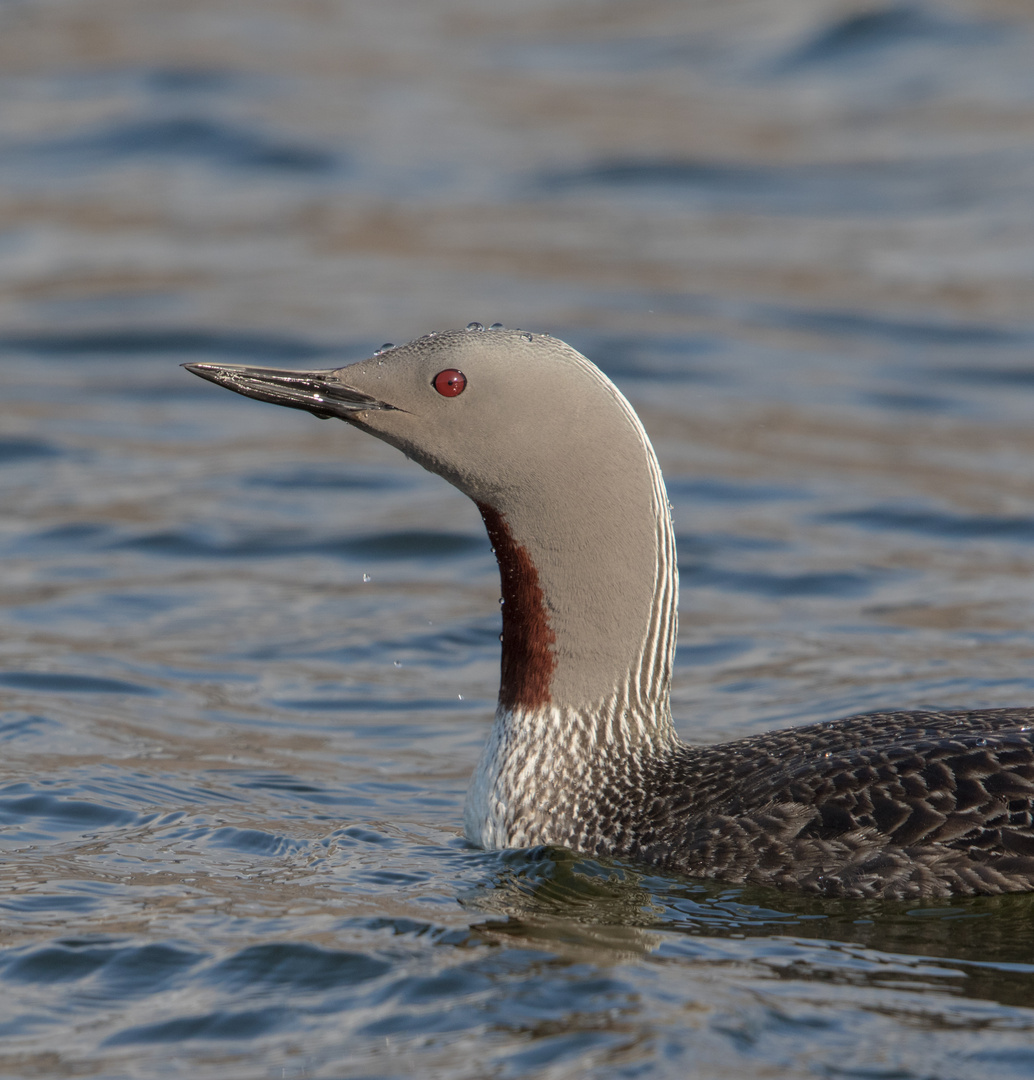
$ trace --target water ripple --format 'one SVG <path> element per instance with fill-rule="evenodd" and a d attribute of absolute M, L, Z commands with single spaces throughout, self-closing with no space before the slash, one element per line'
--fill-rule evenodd
<path fill-rule="evenodd" d="M 925 4 L 903 2 L 845 15 L 833 21 L 777 64 L 775 70 L 783 73 L 798 72 L 819 66 L 872 65 L 881 55 L 894 50 L 905 50 L 918 44 L 949 45 L 969 45 L 995 42 L 1006 32 L 1004 28 L 989 21 L 953 18 Z"/>
<path fill-rule="evenodd" d="M 303 339 L 267 332 L 261 333 L 176 327 L 127 328 L 101 330 L 49 331 L 0 335 L 0 349 L 26 353 L 45 358 L 63 359 L 69 357 L 93 358 L 109 363 L 113 360 L 130 358 L 136 361 L 145 358 L 166 362 L 170 355 L 182 355 L 186 357 L 221 357 L 257 361 L 302 361 L 326 354 L 328 348 Z"/>
<path fill-rule="evenodd" d="M 984 540 L 1034 542 L 1034 518 L 1020 517 L 1003 517 L 988 515 L 968 515 L 931 509 L 918 510 L 911 507 L 886 506 L 817 515 L 815 520 L 830 523 L 845 523 L 865 529 L 908 532 L 954 540 Z"/>
<path fill-rule="evenodd" d="M 1003 157 L 996 170 L 985 157 L 916 161 L 827 163 L 811 162 L 806 165 L 775 165 L 658 158 L 601 160 L 589 165 L 540 173 L 531 186 L 540 197 L 595 191 L 670 197 L 685 203 L 703 203 L 718 209 L 812 217 L 818 214 L 901 217 L 919 213 L 963 213 L 986 201 L 992 189 L 998 199 L 1018 201 L 1029 188 L 1034 161 L 1027 153 Z"/>
<path fill-rule="evenodd" d="M 49 672 L 9 671 L 0 673 L 0 685 L 16 689 L 43 693 L 82 694 L 152 695 L 159 692 L 152 688 L 117 679 L 69 673 Z"/>
<path fill-rule="evenodd" d="M 9 437 L 0 439 L 0 468 L 10 463 L 33 459 L 56 457 L 61 454 L 61 450 L 54 444 L 34 437 Z"/>
<path fill-rule="evenodd" d="M 144 819 L 138 814 L 102 804 L 35 791 L 28 783 L 11 785 L 0 790 L 0 820 L 7 824 L 20 824 L 39 821 L 51 829 L 82 831 L 108 827 L 142 823 Z"/>
<path fill-rule="evenodd" d="M 340 170 L 344 163 L 342 156 L 327 149 L 273 136 L 262 131 L 220 121 L 208 116 L 190 114 L 163 118 L 149 117 L 116 121 L 95 130 L 7 148 L 7 161 L 31 161 L 36 168 L 46 162 L 48 167 L 81 168 L 116 167 L 133 158 L 160 158 L 193 159 L 215 167 L 254 172 L 268 171 L 306 176 L 324 176 Z"/>
<path fill-rule="evenodd" d="M 258 1038 L 275 1032 L 290 1024 L 290 1011 L 279 1005 L 256 1010 L 219 1011 L 126 1028 L 103 1041 L 102 1046 L 113 1047 L 140 1044 L 182 1043 L 194 1040 L 242 1040 Z"/>
<path fill-rule="evenodd" d="M 869 595 L 887 575 L 874 571 L 867 573 L 840 571 L 779 574 L 760 571 L 737 571 L 706 566 L 679 563 L 680 578 L 688 587 L 707 587 L 771 597 L 811 596 L 820 597 L 861 597 Z"/>

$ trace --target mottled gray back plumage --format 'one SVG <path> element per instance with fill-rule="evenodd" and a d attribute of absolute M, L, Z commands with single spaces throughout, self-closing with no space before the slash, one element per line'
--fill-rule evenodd
<path fill-rule="evenodd" d="M 597 851 L 652 863 L 669 870 L 730 881 L 800 887 L 835 896 L 912 898 L 1034 889 L 1034 709 L 1003 709 L 971 712 L 880 712 L 705 747 L 679 746 L 672 754 L 651 760 L 631 784 L 614 777 L 621 794 L 599 814 Z"/>
<path fill-rule="evenodd" d="M 835 896 L 912 898 L 1034 889 L 1034 710 L 876 713 L 704 747 L 683 744 L 674 733 L 668 698 L 676 632 L 678 581 L 668 504 L 655 454 L 630 404 L 595 366 L 560 340 L 516 331 L 474 330 L 433 335 L 335 371 L 288 372 L 233 365 L 187 365 L 194 373 L 248 396 L 341 419 L 391 444 L 471 497 L 479 506 L 499 561 L 506 608 L 500 698 L 492 733 L 471 784 L 465 815 L 466 835 L 487 848 L 554 843 L 598 855 L 626 858 L 687 875 L 800 888 Z M 435 391 L 435 376 L 446 368 L 463 371 L 467 387 L 455 397 Z"/>

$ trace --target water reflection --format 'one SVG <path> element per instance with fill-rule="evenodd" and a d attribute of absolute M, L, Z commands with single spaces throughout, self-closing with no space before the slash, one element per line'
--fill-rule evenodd
<path fill-rule="evenodd" d="M 867 901 L 825 900 L 773 890 L 729 888 L 713 882 L 679 882 L 646 874 L 627 866 L 600 864 L 554 848 L 506 854 L 491 881 L 460 898 L 467 910 L 491 912 L 496 917 L 472 924 L 471 929 L 488 937 L 561 954 L 570 962 L 623 963 L 636 956 L 669 955 L 735 964 L 748 960 L 772 969 L 780 978 L 921 991 L 936 986 L 946 993 L 1027 1008 L 1034 1006 L 1031 978 L 1034 972 L 1034 896 L 973 897 L 919 905 Z M 733 944 L 755 940 L 758 946 Z"/>

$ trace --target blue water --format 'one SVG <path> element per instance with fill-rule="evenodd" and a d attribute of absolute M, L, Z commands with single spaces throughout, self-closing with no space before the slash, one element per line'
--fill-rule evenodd
<path fill-rule="evenodd" d="M 347 5 L 54 5 L 28 0 L 0 7 L 0 845 L 0 1075 L 139 1077 L 589 1077 L 984 1078 L 1034 1074 L 1034 900 L 1026 895 L 918 904 L 843 902 L 666 877 L 553 849 L 486 854 L 460 836 L 464 790 L 491 721 L 498 676 L 498 574 L 476 509 L 443 482 L 347 427 L 232 396 L 181 371 L 187 361 L 331 368 L 434 329 L 498 321 L 557 333 L 590 356 L 626 390 L 657 446 L 673 500 L 683 593 L 673 708 L 685 738 L 712 741 L 873 708 L 1034 703 L 1034 333 L 1030 284 L 1034 258 L 1034 17 L 1021 2 L 804 4 L 510 5 L 483 0 Z"/>

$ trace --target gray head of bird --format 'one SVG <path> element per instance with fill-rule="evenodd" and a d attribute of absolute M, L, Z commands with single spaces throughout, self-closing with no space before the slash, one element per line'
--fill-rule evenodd
<path fill-rule="evenodd" d="M 474 500 L 483 516 L 500 565 L 504 603 L 502 707 L 557 705 L 582 709 L 620 692 L 641 706 L 666 709 L 678 584 L 668 505 L 654 451 L 636 414 L 614 384 L 592 363 L 564 342 L 544 334 L 495 329 L 452 331 L 429 335 L 338 369 L 298 372 L 239 365 L 186 364 L 189 371 L 246 396 L 339 419 L 388 443 Z"/>

